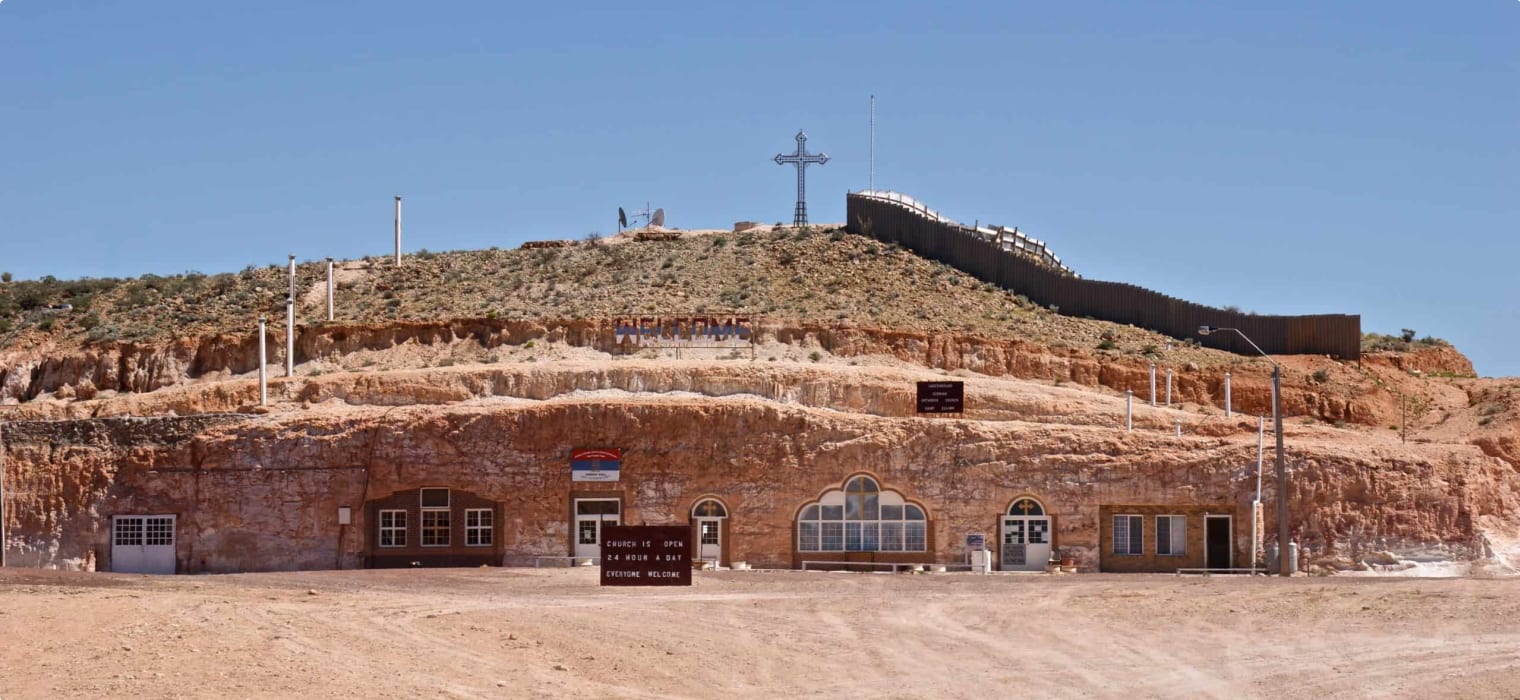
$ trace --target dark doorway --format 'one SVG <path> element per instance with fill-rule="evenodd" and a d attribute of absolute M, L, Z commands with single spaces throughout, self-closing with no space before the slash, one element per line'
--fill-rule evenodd
<path fill-rule="evenodd" d="M 1206 516 L 1205 520 L 1206 528 L 1206 569 L 1226 569 L 1232 567 L 1232 536 L 1231 518 L 1227 516 Z"/>

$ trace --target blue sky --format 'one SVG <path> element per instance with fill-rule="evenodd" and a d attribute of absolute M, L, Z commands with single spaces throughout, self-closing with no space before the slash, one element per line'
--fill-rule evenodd
<path fill-rule="evenodd" d="M 794 171 L 771 162 L 800 126 L 833 161 L 808 170 L 812 221 L 842 221 L 845 192 L 868 184 L 868 95 L 877 95 L 876 184 L 912 194 L 956 219 L 1015 225 L 1041 238 L 1085 277 L 1126 281 L 1197 301 L 1269 313 L 1361 313 L 1364 330 L 1397 333 L 1402 327 L 1450 339 L 1487 375 L 1520 375 L 1516 223 L 1520 215 L 1520 2 L 1036 3 L 718 3 L 284 2 L 245 3 L 3 0 L 0 11 L 0 268 L 23 278 L 237 270 L 247 265 L 388 252 L 392 194 L 404 195 L 407 250 L 511 247 L 525 240 L 614 232 L 616 207 L 663 206 L 673 227 L 725 227 L 738 220 L 791 221 Z"/>

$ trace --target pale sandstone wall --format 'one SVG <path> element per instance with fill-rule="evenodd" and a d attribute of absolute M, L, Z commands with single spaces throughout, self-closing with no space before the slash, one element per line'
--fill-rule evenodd
<path fill-rule="evenodd" d="M 713 493 L 729 504 L 732 558 L 764 566 L 790 566 L 792 518 L 798 506 L 861 470 L 929 507 L 939 561 L 958 561 L 965 532 L 997 533 L 997 517 L 1017 495 L 1034 494 L 1058 517 L 1058 540 L 1091 569 L 1099 503 L 1233 503 L 1246 511 L 1254 483 L 1255 442 L 1102 428 L 855 415 L 748 399 L 656 398 L 605 400 L 595 398 L 537 403 L 498 401 L 474 405 L 348 408 L 267 416 L 25 422 L 6 424 L 7 554 L 14 565 L 71 566 L 96 556 L 106 568 L 110 515 L 127 512 L 173 512 L 180 516 L 179 558 L 182 572 L 351 567 L 361 564 L 364 500 L 423 486 L 454 486 L 502 502 L 504 545 L 512 562 L 534 554 L 564 555 L 569 551 L 569 448 L 623 447 L 624 477 L 619 484 L 574 487 L 623 491 L 627 523 L 683 524 L 695 497 Z M 1379 448 L 1306 441 L 1293 446 L 1292 527 L 1311 554 L 1351 555 L 1354 550 L 1428 548 L 1466 557 L 1483 556 L 1487 529 L 1515 529 L 1520 506 L 1515 471 L 1469 446 L 1412 446 L 1396 455 Z M 354 507 L 355 526 L 339 528 L 337 507 Z M 1237 526 L 1237 550 L 1244 553 L 1249 527 Z"/>
<path fill-rule="evenodd" d="M 1055 380 L 1147 396 L 1149 359 L 1134 356 L 1100 355 L 1086 349 L 1055 348 L 1016 339 L 999 339 L 948 333 L 926 333 L 777 321 L 762 324 L 762 340 L 818 348 L 840 356 L 885 356 L 925 367 L 950 370 L 965 369 L 992 376 Z M 44 347 L 0 352 L 0 402 L 31 399 L 44 395 L 88 399 L 101 392 L 142 393 L 183 385 L 196 379 L 248 373 L 257 369 L 257 342 L 253 332 L 243 335 L 211 335 L 154 343 L 107 343 L 79 349 Z M 523 321 L 467 319 L 453 321 L 297 326 L 296 361 L 340 357 L 362 351 L 384 351 L 403 345 L 430 347 L 465 344 L 477 349 L 517 346 L 529 340 L 559 342 L 616 354 L 627 349 L 616 344 L 610 320 Z M 1398 417 L 1398 408 L 1383 382 L 1322 359 L 1289 359 L 1284 394 L 1284 414 L 1367 425 L 1384 425 Z M 1224 366 L 1202 367 L 1186 364 L 1176 367 L 1173 394 L 1177 402 L 1222 404 Z M 1271 411 L 1268 369 L 1263 362 L 1234 367 L 1234 409 L 1255 415 Z M 1469 375 L 1473 369 L 1464 357 L 1447 347 L 1391 358 L 1369 355 L 1374 366 Z M 1334 368 L 1338 380 L 1327 386 L 1306 381 L 1311 371 L 1306 363 Z M 271 364 L 277 368 L 283 345 L 279 329 L 271 328 Z M 213 410 L 237 410 L 235 404 Z"/>

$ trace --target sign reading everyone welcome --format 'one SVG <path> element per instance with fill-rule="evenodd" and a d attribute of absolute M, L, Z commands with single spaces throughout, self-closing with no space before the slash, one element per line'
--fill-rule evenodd
<path fill-rule="evenodd" d="M 602 530 L 600 584 L 605 586 L 691 586 L 691 529 L 686 526 L 639 526 L 603 525 Z"/>

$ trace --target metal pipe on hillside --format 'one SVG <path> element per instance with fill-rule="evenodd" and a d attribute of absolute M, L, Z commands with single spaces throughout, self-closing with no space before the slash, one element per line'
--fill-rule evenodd
<path fill-rule="evenodd" d="M 330 322 L 334 320 L 334 262 L 332 257 L 327 257 L 327 320 Z"/>
<path fill-rule="evenodd" d="M 1132 431 L 1132 410 L 1133 390 L 1126 390 L 1126 415 L 1126 431 Z"/>
<path fill-rule="evenodd" d="M 401 237 L 402 233 L 401 218 L 401 196 L 397 195 L 394 198 L 394 243 L 395 247 L 394 258 L 394 263 L 398 268 L 401 264 Z"/>
<path fill-rule="evenodd" d="M 259 384 L 259 406 L 267 406 L 267 378 L 266 319 L 261 316 L 258 320 L 258 336 L 259 358 L 258 376 Z"/>
<path fill-rule="evenodd" d="M 294 377 L 294 305 L 292 300 L 287 300 L 286 309 L 286 377 Z"/>
<path fill-rule="evenodd" d="M 1227 418 L 1232 417 L 1231 377 L 1231 373 L 1227 371 L 1224 376 L 1224 387 L 1225 409 Z"/>

